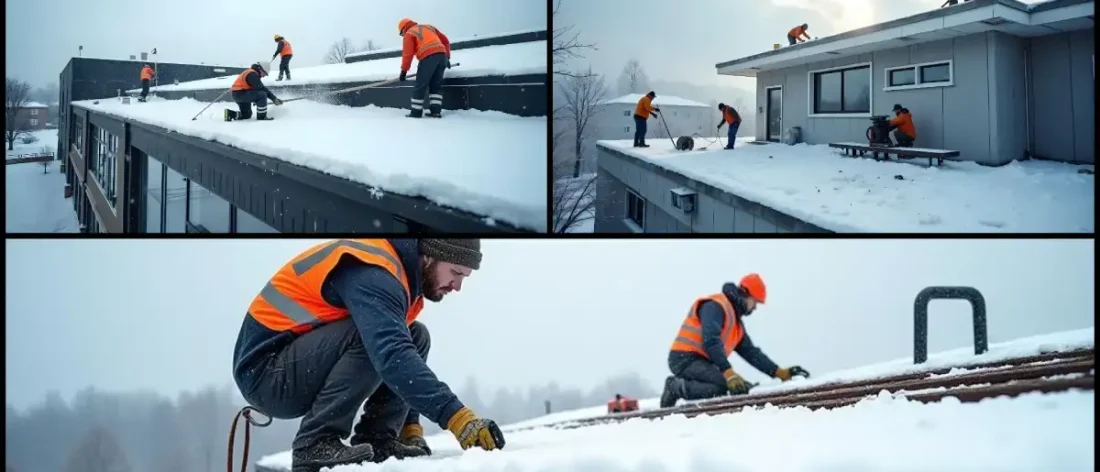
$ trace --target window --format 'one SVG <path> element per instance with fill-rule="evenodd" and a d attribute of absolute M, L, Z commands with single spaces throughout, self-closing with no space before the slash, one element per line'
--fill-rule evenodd
<path fill-rule="evenodd" d="M 164 216 L 164 232 L 169 233 L 186 233 L 187 189 L 187 180 L 180 174 L 169 168 L 165 167 L 165 184 L 164 203 L 165 207 Z"/>
<path fill-rule="evenodd" d="M 102 128 L 93 126 L 93 147 L 92 151 L 93 159 L 91 166 L 92 175 L 103 191 L 109 205 L 114 209 L 116 194 L 116 184 L 115 180 L 117 167 L 117 154 L 118 138 Z"/>
<path fill-rule="evenodd" d="M 885 69 L 886 80 L 884 89 L 885 91 L 948 86 L 953 85 L 953 61 L 940 61 L 938 62 L 915 64 Z"/>
<path fill-rule="evenodd" d="M 865 114 L 870 113 L 871 105 L 871 66 L 869 64 L 828 70 L 810 72 L 811 79 L 812 115 L 832 114 L 836 115 L 857 114 Z"/>
<path fill-rule="evenodd" d="M 76 147 L 81 154 L 81 158 L 83 158 L 83 134 L 83 125 L 82 121 L 74 116 L 73 121 L 73 126 L 72 130 L 73 134 L 71 141 Z"/>
<path fill-rule="evenodd" d="M 229 233 L 230 219 L 230 203 L 192 180 L 189 184 L 187 218 L 190 224 L 205 232 L 214 233 Z"/>
<path fill-rule="evenodd" d="M 151 156 L 147 156 L 147 168 L 145 182 L 145 197 L 142 203 L 144 208 L 142 212 L 145 216 L 145 233 L 164 233 L 163 223 L 164 199 L 164 165 Z"/>
<path fill-rule="evenodd" d="M 32 126 L 36 126 L 38 125 L 38 121 L 39 120 L 31 118 L 33 119 L 29 119 L 29 124 Z"/>
<path fill-rule="evenodd" d="M 623 115 L 628 117 L 631 116 L 631 110 L 624 110 Z"/>
<path fill-rule="evenodd" d="M 623 128 L 626 133 L 630 133 L 630 128 L 631 127 L 627 126 Z"/>
<path fill-rule="evenodd" d="M 628 190 L 627 193 L 627 219 L 636 225 L 639 230 L 644 231 L 645 227 L 645 211 L 646 201 L 639 195 L 632 191 Z"/>
<path fill-rule="evenodd" d="M 236 233 L 278 233 L 279 231 L 249 213 L 236 207 L 237 222 Z"/>
<path fill-rule="evenodd" d="M 37 109 L 31 109 L 29 114 L 32 116 L 38 116 L 39 112 L 39 110 Z"/>

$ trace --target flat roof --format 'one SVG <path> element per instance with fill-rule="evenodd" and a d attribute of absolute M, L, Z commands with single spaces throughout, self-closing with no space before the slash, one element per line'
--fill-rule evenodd
<path fill-rule="evenodd" d="M 826 145 L 740 144 L 753 138 L 741 138 L 735 150 L 723 150 L 716 142 L 703 151 L 697 149 L 709 141 L 696 138 L 696 151 L 677 151 L 668 140 L 650 140 L 651 148 L 633 148 L 630 140 L 597 141 L 601 151 L 662 169 L 769 208 L 833 232 L 910 233 L 1013 233 L 1094 232 L 1095 177 L 1078 173 L 1079 168 L 1095 169 L 1093 165 L 1077 165 L 1038 160 L 1016 161 L 1000 167 L 987 167 L 971 162 L 945 161 L 941 167 L 925 167 L 903 162 L 846 157 Z M 917 158 L 914 163 L 928 162 Z"/>
<path fill-rule="evenodd" d="M 449 38 L 451 43 L 452 51 L 457 50 L 462 48 L 455 47 L 465 43 L 487 40 L 492 40 L 524 35 L 534 33 L 546 33 L 546 28 L 535 29 L 519 30 L 510 32 L 479 36 L 475 36 L 460 38 Z M 403 48 L 398 48 L 393 48 L 379 49 L 350 53 L 345 56 L 345 62 L 349 58 L 356 58 L 366 56 L 384 55 L 399 54 Z"/>
<path fill-rule="evenodd" d="M 412 197 L 423 197 L 440 205 L 483 216 L 490 225 L 496 220 L 527 230 L 545 232 L 547 212 L 546 117 L 518 117 L 499 112 L 467 110 L 445 111 L 443 119 L 409 119 L 404 109 L 338 106 L 305 100 L 268 108 L 273 121 L 223 122 L 223 109 L 236 107 L 223 102 L 214 104 L 196 120 L 191 119 L 209 103 L 189 99 L 169 100 L 152 97 L 149 102 L 124 104 L 117 98 L 73 102 L 73 106 L 142 123 L 284 161 L 372 187 L 371 193 L 391 192 Z"/>
<path fill-rule="evenodd" d="M 716 64 L 718 75 L 754 77 L 760 72 L 785 68 L 872 52 L 991 31 L 997 31 L 1023 37 L 1031 37 L 1089 28 L 1093 28 L 1094 0 L 1054 0 L 1030 5 L 1013 0 L 972 0 L 958 5 L 927 11 L 919 14 L 789 46 L 737 59 Z"/>
<path fill-rule="evenodd" d="M 494 76 L 508 76 L 547 73 L 547 41 L 533 41 L 521 43 L 456 50 L 452 52 L 451 62 L 459 65 L 446 71 L 446 78 L 454 78 Z M 395 79 L 400 71 L 400 57 L 348 63 L 341 63 L 299 68 L 291 67 L 293 80 L 275 82 L 273 78 L 265 78 L 265 85 L 272 87 L 311 85 L 356 82 L 370 82 Z M 151 91 L 162 91 L 166 92 L 195 90 L 228 89 L 237 74 L 219 77 L 150 87 Z M 141 89 L 132 89 L 127 92 L 139 92 Z M 409 73 L 415 73 L 415 65 Z"/>
<path fill-rule="evenodd" d="M 659 106 L 665 105 L 670 106 L 681 106 L 709 108 L 709 105 L 675 96 L 671 96 L 658 94 L 658 96 L 653 100 L 653 104 Z M 600 104 L 623 104 L 636 105 L 645 94 L 629 94 L 604 101 Z"/>

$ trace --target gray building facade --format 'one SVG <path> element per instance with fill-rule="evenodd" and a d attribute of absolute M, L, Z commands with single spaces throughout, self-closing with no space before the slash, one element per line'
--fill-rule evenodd
<path fill-rule="evenodd" d="M 865 142 L 871 115 L 890 115 L 893 104 L 900 104 L 911 110 L 917 132 L 916 147 L 958 150 L 962 159 L 988 165 L 1000 165 L 1029 156 L 1073 163 L 1094 164 L 1094 62 L 1093 1 L 1057 0 L 1030 6 L 1010 0 L 973 0 L 966 3 L 716 65 L 719 73 L 757 78 L 757 140 L 779 141 L 783 131 L 799 126 L 803 141 L 814 145 L 835 142 Z"/>

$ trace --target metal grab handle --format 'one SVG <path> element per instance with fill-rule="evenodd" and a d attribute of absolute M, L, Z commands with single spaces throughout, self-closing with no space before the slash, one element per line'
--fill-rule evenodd
<path fill-rule="evenodd" d="M 974 345 L 975 354 L 979 355 L 988 351 L 986 304 L 983 296 L 976 288 L 961 286 L 931 286 L 922 290 L 917 294 L 914 304 L 914 364 L 919 364 L 927 361 L 928 327 L 928 304 L 935 299 L 964 299 L 970 302 L 972 310 Z"/>

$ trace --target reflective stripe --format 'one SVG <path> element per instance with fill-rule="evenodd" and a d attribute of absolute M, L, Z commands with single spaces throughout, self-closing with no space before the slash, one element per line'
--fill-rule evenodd
<path fill-rule="evenodd" d="M 294 300 L 279 291 L 275 286 L 269 282 L 262 290 L 259 296 L 282 314 L 293 321 L 298 325 L 318 323 L 322 321 Z"/>
<path fill-rule="evenodd" d="M 423 109 L 423 105 L 419 103 L 414 103 L 411 105 L 411 109 L 417 110 L 421 110 Z"/>
<path fill-rule="evenodd" d="M 344 247 L 348 247 L 372 254 L 383 258 L 394 265 L 396 269 L 399 281 L 405 281 L 405 275 L 403 265 L 392 255 L 380 248 L 363 244 L 356 241 L 344 240 L 338 240 L 330 243 L 325 247 L 293 264 L 293 269 L 296 274 L 300 276 L 311 269 L 322 261 L 339 248 Z"/>
<path fill-rule="evenodd" d="M 685 324 L 686 325 L 683 325 L 681 329 L 684 330 L 692 332 L 697 334 L 702 335 L 702 330 L 693 326 Z"/>
<path fill-rule="evenodd" d="M 695 341 L 688 338 L 681 336 L 676 337 L 676 342 L 684 343 L 696 348 L 703 349 L 703 347 L 701 343 Z"/>

